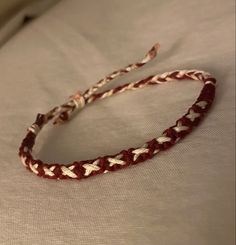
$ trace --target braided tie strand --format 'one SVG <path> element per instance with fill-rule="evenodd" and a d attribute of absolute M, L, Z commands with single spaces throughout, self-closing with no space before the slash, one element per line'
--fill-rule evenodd
<path fill-rule="evenodd" d="M 197 126 L 211 106 L 215 96 L 215 91 L 216 79 L 206 72 L 197 70 L 176 70 L 155 75 L 133 82 L 125 84 L 101 93 L 95 93 L 99 89 L 110 82 L 117 77 L 141 67 L 156 57 L 159 47 L 159 43 L 152 47 L 141 61 L 127 66 L 123 69 L 117 70 L 108 75 L 83 93 L 79 92 L 70 97 L 69 101 L 59 106 L 55 107 L 45 114 L 38 114 L 34 123 L 28 129 L 27 135 L 23 140 L 19 149 L 19 155 L 23 164 L 27 169 L 39 176 L 51 179 L 76 179 L 78 180 L 99 174 L 117 170 L 132 165 L 139 163 L 152 158 L 161 151 L 168 149 L 188 134 Z M 203 87 L 196 101 L 188 110 L 185 115 L 178 119 L 175 124 L 167 129 L 159 136 L 147 142 L 140 147 L 121 151 L 114 155 L 104 156 L 91 160 L 76 161 L 70 164 L 50 164 L 44 163 L 40 160 L 33 158 L 32 151 L 36 137 L 46 123 L 53 119 L 53 124 L 60 124 L 69 120 L 74 114 L 87 105 L 99 99 L 103 99 L 128 90 L 135 90 L 150 85 L 157 85 L 173 80 L 197 80 L 203 82 Z"/>

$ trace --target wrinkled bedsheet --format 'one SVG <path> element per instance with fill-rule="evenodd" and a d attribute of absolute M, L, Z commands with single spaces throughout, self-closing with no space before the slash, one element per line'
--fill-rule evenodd
<path fill-rule="evenodd" d="M 189 1 L 179 0 L 114 1 L 102 0 L 98 2 L 70 0 L 60 2 L 41 17 L 29 24 L 8 41 L 0 50 L 0 111 L 0 167 L 0 244 L 7 245 L 155 245 L 234 245 L 234 178 L 235 116 L 234 112 L 235 86 L 234 1 L 209 0 Z M 206 118 L 194 132 L 169 150 L 144 163 L 123 170 L 94 177 L 81 181 L 55 181 L 39 178 L 25 169 L 17 156 L 18 148 L 27 128 L 35 119 L 37 113 L 44 113 L 54 106 L 63 103 L 72 94 L 78 90 L 84 90 L 112 71 L 139 60 L 157 40 L 162 45 L 157 58 L 144 67 L 112 82 L 106 88 L 133 81 L 147 76 L 177 69 L 197 69 L 209 71 L 218 79 L 216 98 L 213 106 Z M 144 88 L 137 91 L 127 92 L 89 105 L 67 124 L 56 127 L 50 125 L 40 134 L 35 147 L 35 156 L 47 162 L 68 162 L 81 159 L 91 159 L 101 155 L 113 154 L 121 150 L 142 145 L 146 141 L 158 136 L 178 119 L 195 100 L 202 86 L 201 82 L 187 81 L 177 82 L 173 81 L 163 85 Z"/>

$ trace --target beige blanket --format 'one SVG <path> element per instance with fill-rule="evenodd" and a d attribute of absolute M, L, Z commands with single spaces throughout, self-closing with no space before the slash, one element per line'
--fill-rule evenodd
<path fill-rule="evenodd" d="M 0 3 L 0 47 L 14 34 L 21 28 L 25 25 L 28 20 L 31 20 L 37 17 L 54 4 L 58 2 L 60 0 L 1 0 Z"/>
<path fill-rule="evenodd" d="M 115 0 L 87 1 L 70 0 L 62 1 L 44 15 L 28 25 L 1 48 L 0 53 L 0 130 L 0 244 L 5 245 L 177 245 L 234 245 L 234 125 L 235 121 L 234 104 L 235 93 L 234 0 L 166 1 L 162 0 L 128 1 Z M 171 149 L 142 164 L 115 172 L 81 181 L 52 181 L 39 178 L 25 169 L 17 156 L 18 148 L 27 128 L 34 120 L 38 112 L 46 113 L 52 106 L 62 103 L 75 91 L 86 89 L 108 73 L 140 59 L 157 40 L 161 43 L 160 55 L 145 67 L 113 82 L 109 87 L 115 86 L 150 75 L 178 69 L 201 69 L 211 72 L 218 80 L 216 99 L 214 105 L 204 121 L 192 134 Z M 113 154 L 123 149 L 139 146 L 146 141 L 157 136 L 166 128 L 172 125 L 180 117 L 196 98 L 202 86 L 200 82 L 173 82 L 163 85 L 124 93 L 93 104 L 82 111 L 69 123 L 63 126 L 54 128 L 50 125 L 40 135 L 36 144 L 35 155 L 45 161 L 68 162 L 78 159 L 89 159 L 101 155 Z"/>

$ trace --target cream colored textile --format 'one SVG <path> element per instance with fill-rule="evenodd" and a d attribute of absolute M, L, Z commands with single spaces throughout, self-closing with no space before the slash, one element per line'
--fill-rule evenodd
<path fill-rule="evenodd" d="M 130 1 L 85 1 L 71 0 L 61 2 L 40 18 L 30 24 L 5 44 L 0 51 L 0 130 L 0 244 L 5 245 L 204 245 L 234 245 L 234 127 L 235 69 L 234 58 L 235 54 L 234 39 L 234 4 L 232 0 L 166 1 L 162 0 Z M 46 112 L 53 106 L 66 101 L 68 96 L 77 91 L 86 89 L 105 75 L 128 64 L 139 60 L 152 45 L 158 41 L 161 43 L 160 54 L 156 59 L 143 68 L 113 82 L 108 87 L 139 79 L 146 76 L 176 69 L 201 69 L 211 72 L 218 80 L 216 99 L 211 111 L 201 125 L 185 139 L 171 149 L 144 163 L 126 169 L 81 181 L 53 181 L 40 178 L 25 170 L 17 155 L 18 148 L 27 128 L 34 120 L 38 112 Z M 92 104 L 80 112 L 70 123 L 54 128 L 50 125 L 40 135 L 36 144 L 35 154 L 44 161 L 68 162 L 78 159 L 89 159 L 101 155 L 113 154 L 123 149 L 137 146 L 157 136 L 166 128 L 173 124 L 185 111 L 197 97 L 202 85 L 198 82 L 170 82 L 170 83 L 121 94 Z"/>
<path fill-rule="evenodd" d="M 33 0 L 9 0 L 7 1 L 0 1 L 0 20 L 2 21 L 4 17 L 9 16 L 11 16 L 14 11 L 15 13 L 15 11 L 29 2 Z"/>
<path fill-rule="evenodd" d="M 55 3 L 59 1 L 60 0 L 1 0 L 0 3 L 0 47 L 18 30 L 24 25 L 25 21 L 25 19 L 30 18 L 34 18 L 38 16 L 47 9 Z"/>

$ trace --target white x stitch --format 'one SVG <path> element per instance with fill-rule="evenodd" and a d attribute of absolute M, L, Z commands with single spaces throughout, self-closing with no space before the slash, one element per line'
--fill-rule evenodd
<path fill-rule="evenodd" d="M 91 164 L 83 164 L 83 166 L 86 170 L 85 169 L 85 174 L 83 175 L 87 176 L 90 175 L 92 171 L 97 171 L 101 168 L 100 167 L 96 165 L 99 163 L 99 159 L 98 159 Z"/>
<path fill-rule="evenodd" d="M 54 173 L 51 171 L 55 170 L 50 168 L 48 169 L 47 167 L 43 167 L 43 169 L 45 173 L 45 175 L 52 176 L 54 176 Z"/>
<path fill-rule="evenodd" d="M 189 113 L 186 117 L 192 121 L 193 123 L 195 119 L 199 117 L 200 117 L 200 113 L 196 113 L 195 111 L 191 109 L 189 112 Z"/>
<path fill-rule="evenodd" d="M 136 161 L 139 156 L 144 153 L 148 153 L 149 151 L 149 149 L 145 148 L 139 148 L 134 150 L 133 149 L 132 153 L 135 154 L 133 158 L 133 161 Z"/>
<path fill-rule="evenodd" d="M 181 121 L 178 121 L 177 126 L 173 127 L 174 130 L 178 133 L 189 129 L 187 128 L 189 127 L 182 125 Z"/>
<path fill-rule="evenodd" d="M 69 167 L 63 166 L 61 168 L 63 176 L 64 175 L 66 175 L 72 178 L 77 178 L 77 176 L 72 170 L 76 167 L 73 165 Z"/>
<path fill-rule="evenodd" d="M 106 159 L 109 161 L 109 166 L 112 167 L 112 166 L 117 164 L 121 165 L 125 165 L 125 161 L 119 159 L 123 156 L 122 155 L 121 153 L 120 155 L 118 155 L 114 158 L 110 158 Z"/>

